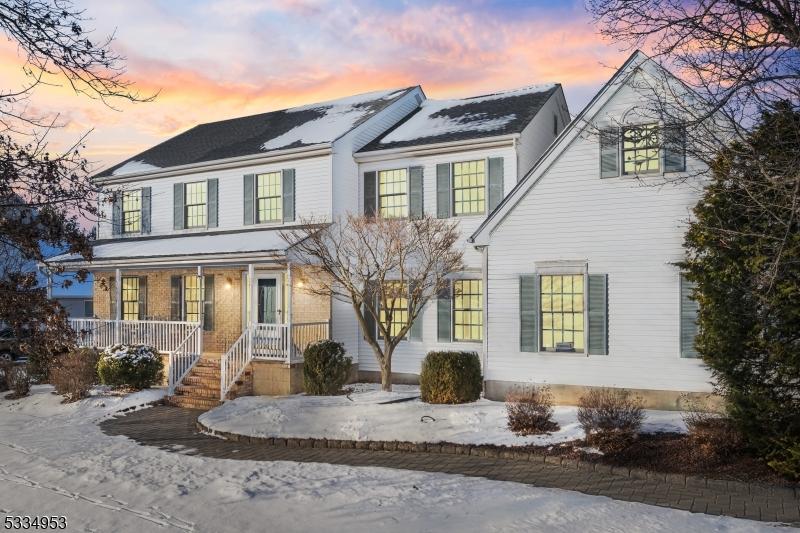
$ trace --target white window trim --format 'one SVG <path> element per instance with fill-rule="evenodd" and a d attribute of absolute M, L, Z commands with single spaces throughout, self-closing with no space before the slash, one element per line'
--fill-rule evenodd
<path fill-rule="evenodd" d="M 463 159 L 450 162 L 450 208 L 451 218 L 487 217 L 487 213 L 489 199 L 488 197 L 489 175 L 489 156 L 475 159 Z M 460 163 L 466 163 L 484 160 L 484 207 L 483 212 L 479 213 L 460 214 L 456 214 L 455 205 L 455 191 L 456 189 L 454 184 L 455 176 L 454 165 Z"/>
<path fill-rule="evenodd" d="M 283 170 L 273 170 L 254 174 L 253 195 L 254 222 L 253 226 L 274 226 L 283 224 L 283 201 L 284 193 Z M 261 221 L 259 221 L 259 215 L 258 202 L 259 198 L 258 193 L 258 179 L 259 175 L 272 174 L 275 173 L 280 175 L 280 190 L 281 212 L 281 217 L 277 219 Z"/>
<path fill-rule="evenodd" d="M 588 278 L 589 274 L 587 261 L 558 260 L 554 261 L 535 262 L 535 274 L 537 278 L 537 289 L 540 293 L 536 295 L 537 305 L 537 320 L 538 326 L 537 355 L 559 357 L 589 357 L 588 348 Z M 584 279 L 583 307 L 584 327 L 584 347 L 582 351 L 566 352 L 553 352 L 542 350 L 542 335 L 543 329 L 541 325 L 541 275 L 558 275 L 582 275 Z"/>
<path fill-rule="evenodd" d="M 406 170 L 406 215 L 403 217 L 390 217 L 394 219 L 402 220 L 410 218 L 410 170 L 411 166 L 406 167 L 386 168 L 375 169 L 375 174 L 375 210 L 376 214 L 381 215 L 381 207 L 380 202 L 381 198 L 380 189 L 380 172 L 389 172 L 399 170 Z M 424 182 L 423 184 L 423 190 L 424 188 Z"/>

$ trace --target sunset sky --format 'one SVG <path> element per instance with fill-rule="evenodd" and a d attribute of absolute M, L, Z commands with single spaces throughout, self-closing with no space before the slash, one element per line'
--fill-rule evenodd
<path fill-rule="evenodd" d="M 39 87 L 30 100 L 30 109 L 40 113 L 57 113 L 64 126 L 51 140 L 61 147 L 91 130 L 84 152 L 97 171 L 200 123 L 256 113 L 373 90 L 421 84 L 429 98 L 468 96 L 538 83 L 559 82 L 564 86 L 571 112 L 575 114 L 630 53 L 602 40 L 581 2 L 477 0 L 453 2 L 352 0 L 198 1 L 151 1 L 76 0 L 76 6 L 86 9 L 97 39 L 116 31 L 115 49 L 127 58 L 128 77 L 142 94 L 160 93 L 154 102 L 131 105 L 121 102 L 117 111 L 61 87 Z M 12 90 L 25 81 L 21 69 L 23 60 L 12 43 L 0 40 L 0 88 Z"/>

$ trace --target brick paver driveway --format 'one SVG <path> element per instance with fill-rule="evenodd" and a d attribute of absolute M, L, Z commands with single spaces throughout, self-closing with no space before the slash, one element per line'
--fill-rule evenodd
<path fill-rule="evenodd" d="M 357 466 L 373 466 L 464 475 L 575 491 L 617 499 L 704 513 L 800 525 L 800 497 L 792 490 L 710 481 L 701 486 L 678 479 L 636 479 L 607 472 L 581 470 L 542 462 L 537 463 L 510 459 L 458 455 L 343 449 L 293 448 L 279 447 L 261 443 L 233 442 L 199 433 L 194 425 L 201 411 L 164 406 L 159 406 L 103 421 L 100 426 L 107 435 L 125 435 L 141 444 L 175 450 L 174 445 L 182 445 L 182 452 L 213 458 L 248 460 L 283 460 L 301 462 L 316 462 Z"/>

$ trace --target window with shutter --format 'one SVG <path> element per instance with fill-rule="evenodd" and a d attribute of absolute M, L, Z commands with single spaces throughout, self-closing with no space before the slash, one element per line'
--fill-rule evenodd
<path fill-rule="evenodd" d="M 377 175 L 378 183 L 377 197 L 378 203 L 378 211 L 381 217 L 386 218 L 403 218 L 408 217 L 409 211 L 408 178 L 408 172 L 406 168 L 387 170 L 378 171 Z"/>
<path fill-rule="evenodd" d="M 453 281 L 453 341 L 481 342 L 483 338 L 483 293 L 482 280 L 471 280 L 462 279 Z"/>
<path fill-rule="evenodd" d="M 124 276 L 122 279 L 122 320 L 139 320 L 139 277 L 130 277 Z"/>
<path fill-rule="evenodd" d="M 279 171 L 256 175 L 256 219 L 258 223 L 282 221 L 282 173 Z"/>
<path fill-rule="evenodd" d="M 453 213 L 457 216 L 484 214 L 486 207 L 486 160 L 477 160 L 475 161 L 458 162 L 453 164 L 452 172 L 453 178 Z"/>
<path fill-rule="evenodd" d="M 622 149 L 623 175 L 635 175 L 653 173 L 659 173 L 661 169 L 661 146 L 660 129 L 657 123 L 631 127 L 627 127 L 622 130 Z"/>
<path fill-rule="evenodd" d="M 540 311 L 539 320 L 541 331 L 541 351 L 568 352 L 583 352 L 585 347 L 584 306 L 584 275 L 542 275 L 539 280 L 540 294 L 539 293 Z"/>
<path fill-rule="evenodd" d="M 141 223 L 142 219 L 142 189 L 124 191 L 122 194 L 121 214 L 122 232 L 126 234 L 137 233 L 141 232 L 142 227 Z"/>
<path fill-rule="evenodd" d="M 205 227 L 207 222 L 207 181 L 202 181 L 185 184 L 185 210 L 184 219 L 186 228 Z"/>

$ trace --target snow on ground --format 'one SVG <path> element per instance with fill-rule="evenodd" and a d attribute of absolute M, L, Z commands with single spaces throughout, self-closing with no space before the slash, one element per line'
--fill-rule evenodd
<path fill-rule="evenodd" d="M 101 394 L 75 404 L 62 405 L 49 386 L 36 386 L 30 398 L 0 401 L 0 515 L 66 515 L 70 531 L 136 533 L 158 531 L 237 532 L 263 530 L 290 532 L 295 531 L 401 532 L 418 531 L 520 531 L 588 532 L 597 531 L 654 532 L 694 531 L 749 532 L 780 530 L 772 525 L 728 518 L 702 515 L 550 489 L 451 475 L 287 462 L 258 462 L 209 459 L 187 455 L 192 450 L 180 449 L 181 454 L 138 445 L 124 436 L 106 437 L 95 424 L 115 411 L 160 397 L 162 390 L 147 391 L 123 398 Z"/>
<path fill-rule="evenodd" d="M 265 437 L 325 438 L 331 439 L 430 442 L 450 442 L 463 444 L 526 445 L 548 445 L 581 438 L 583 433 L 577 421 L 575 407 L 556 407 L 554 417 L 562 429 L 552 434 L 520 437 L 508 430 L 504 403 L 482 399 L 473 403 L 457 405 L 436 405 L 426 404 L 417 398 L 410 401 L 386 404 L 381 402 L 420 396 L 418 387 L 395 385 L 391 394 L 378 390 L 378 385 L 358 384 L 353 393 L 347 396 L 308 396 L 301 394 L 284 397 L 255 396 L 238 398 L 202 415 L 200 421 L 213 430 Z M 671 411 L 649 411 L 643 428 L 646 432 L 669 431 L 686 431 L 679 412 Z"/>

